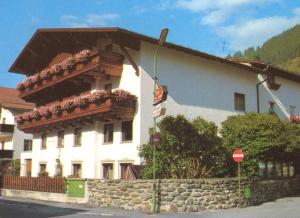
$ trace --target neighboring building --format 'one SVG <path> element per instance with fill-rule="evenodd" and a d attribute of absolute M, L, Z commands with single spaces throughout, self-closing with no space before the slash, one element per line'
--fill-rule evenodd
<path fill-rule="evenodd" d="M 21 175 L 29 175 L 36 176 L 47 171 L 50 176 L 57 175 L 91 178 L 123 178 L 127 166 L 131 164 L 143 164 L 143 160 L 138 155 L 138 146 L 148 141 L 149 137 L 148 129 L 153 125 L 152 113 L 153 91 L 153 56 L 157 43 L 156 39 L 118 28 L 89 28 L 85 29 L 41 29 L 36 32 L 11 67 L 10 71 L 30 76 L 24 83 L 17 85 L 21 96 L 24 100 L 38 104 L 36 110 L 18 117 L 19 127 L 23 131 L 34 134 L 32 152 L 21 153 Z M 221 58 L 173 44 L 168 43 L 161 48 L 158 61 L 159 83 L 167 85 L 169 94 L 166 103 L 167 115 L 183 114 L 189 118 L 200 116 L 219 125 L 229 116 L 246 112 L 256 111 L 267 112 L 271 110 L 285 119 L 298 113 L 300 106 L 298 98 L 300 91 L 300 76 L 284 71 L 258 67 L 254 64 L 237 62 Z M 269 79 L 258 86 L 265 78 Z M 115 89 L 121 89 L 130 92 L 118 91 Z"/>
<path fill-rule="evenodd" d="M 34 105 L 26 102 L 19 98 L 17 90 L 13 89 L 0 87 L 0 175 L 6 172 L 6 171 L 10 166 L 12 159 L 20 159 L 21 152 L 23 152 L 24 147 L 26 148 L 32 144 L 32 135 L 24 133 L 17 128 L 16 123 L 14 117 L 17 114 L 24 113 L 25 111 L 29 111 L 33 109 Z"/>

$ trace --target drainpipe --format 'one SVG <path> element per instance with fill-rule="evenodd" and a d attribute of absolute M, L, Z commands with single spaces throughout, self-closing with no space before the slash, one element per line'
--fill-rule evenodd
<path fill-rule="evenodd" d="M 259 96 L 259 85 L 260 85 L 268 80 L 266 79 L 256 84 L 256 88 L 257 102 L 257 113 L 260 113 L 260 102 L 259 99 L 260 101 Z"/>

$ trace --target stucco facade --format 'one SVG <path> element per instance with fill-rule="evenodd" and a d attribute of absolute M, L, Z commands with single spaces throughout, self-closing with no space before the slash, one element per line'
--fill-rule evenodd
<path fill-rule="evenodd" d="M 7 131 L 0 132 L 0 139 L 1 149 L 4 150 L 8 150 L 13 151 L 13 159 L 20 159 L 21 154 L 24 150 L 24 140 L 32 140 L 32 137 L 33 138 L 31 134 L 27 134 L 19 130 L 15 122 L 14 115 L 21 112 L 20 111 L 20 110 L 9 108 L 0 107 L 0 125 L 11 126 L 13 127 L 12 131 L 6 132 Z"/>
<path fill-rule="evenodd" d="M 82 126 L 82 141 L 81 146 L 76 146 L 74 140 L 74 128 L 67 127 L 64 131 L 64 148 L 58 148 L 58 131 L 47 132 L 46 148 L 41 150 L 41 134 L 38 133 L 34 135 L 32 152 L 22 152 L 21 157 L 21 175 L 26 175 L 26 160 L 32 160 L 31 176 L 38 176 L 42 164 L 46 166 L 46 171 L 53 177 L 56 173 L 56 162 L 60 159 L 63 177 L 72 175 L 74 164 L 81 164 L 81 177 L 88 178 L 103 178 L 103 164 L 112 164 L 111 174 L 114 179 L 121 178 L 121 163 L 136 164 L 143 164 L 143 160 L 138 155 L 138 146 L 148 141 L 149 137 L 148 129 L 153 125 L 152 111 L 153 91 L 153 81 L 152 77 L 153 67 L 153 55 L 157 45 L 142 40 L 139 50 L 129 49 L 130 54 L 140 72 L 136 72 L 127 56 L 124 61 L 123 71 L 121 77 L 111 77 L 107 79 L 95 80 L 92 85 L 91 92 L 98 89 L 104 89 L 106 84 L 111 83 L 113 89 L 120 88 L 128 91 L 138 97 L 133 122 L 133 133 L 132 140 L 123 142 L 121 126 L 124 120 L 113 121 L 114 131 L 112 143 L 104 143 L 104 121 L 96 121 L 92 124 Z M 162 47 L 159 53 L 158 72 L 159 84 L 167 85 L 169 94 L 166 103 L 167 115 L 182 114 L 191 119 L 199 116 L 215 123 L 219 126 L 228 116 L 243 113 L 235 109 L 235 92 L 245 95 L 245 112 L 257 112 L 257 101 L 256 84 L 265 78 L 260 74 L 228 64 L 208 59 L 167 47 Z M 287 119 L 292 111 L 297 114 L 300 108 L 300 101 L 295 100 L 300 93 L 300 83 L 284 78 L 276 77 L 276 81 L 282 85 L 278 90 L 270 90 L 265 83 L 259 86 L 260 112 L 267 112 L 270 108 L 270 102 L 274 102 L 274 111 L 283 119 Z M 114 47 L 116 52 L 123 53 L 120 49 Z"/>

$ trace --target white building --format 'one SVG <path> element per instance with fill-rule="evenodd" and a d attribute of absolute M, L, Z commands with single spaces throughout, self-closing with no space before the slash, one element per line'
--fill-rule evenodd
<path fill-rule="evenodd" d="M 23 113 L 26 111 L 32 110 L 34 108 L 33 104 L 27 103 L 18 97 L 18 92 L 14 89 L 0 87 L 0 161 L 1 165 L 0 174 L 4 173 L 4 172 L 10 164 L 10 160 L 15 159 L 20 159 L 21 152 L 22 152 L 29 147 L 31 147 L 32 141 L 32 134 L 26 134 L 18 129 L 17 128 L 16 123 L 14 117 L 17 114 Z"/>
<path fill-rule="evenodd" d="M 51 102 L 60 102 L 84 92 L 92 93 L 96 90 L 112 90 L 120 88 L 129 92 L 137 98 L 135 107 L 122 105 L 124 110 L 102 105 L 98 112 L 92 110 L 89 105 L 87 110 L 76 108 L 71 112 L 63 111 L 59 117 L 53 114 L 47 118 L 25 119 L 18 126 L 24 131 L 34 133 L 32 152 L 25 152 L 21 154 L 22 167 L 20 175 L 27 175 L 29 170 L 33 176 L 37 176 L 39 172 L 46 171 L 52 176 L 58 173 L 57 163 L 61 163 L 63 176 L 75 175 L 86 178 L 101 178 L 106 177 L 121 178 L 127 164 L 142 164 L 143 160 L 138 155 L 138 146 L 148 141 L 149 137 L 148 130 L 153 124 L 152 112 L 153 92 L 153 58 L 157 43 L 156 39 L 118 28 L 92 28 L 90 29 L 39 29 L 28 43 L 12 66 L 10 71 L 24 74 L 30 76 L 56 64 L 64 66 L 62 61 L 84 49 L 89 49 L 93 53 L 86 55 L 90 58 L 85 65 L 75 64 L 75 68 L 72 72 L 65 68 L 63 74 L 46 79 L 41 79 L 40 84 L 20 88 L 23 99 L 42 105 L 51 106 Z M 297 99 L 300 93 L 300 76 L 269 66 L 256 62 L 248 63 L 228 60 L 173 44 L 168 43 L 161 48 L 158 61 L 159 83 L 168 86 L 167 115 L 183 114 L 189 118 L 200 116 L 219 125 L 230 115 L 260 110 L 261 113 L 273 110 L 284 119 L 297 114 L 300 107 L 300 103 Z M 269 80 L 257 85 L 268 77 Z M 32 162 L 32 169 L 28 167 Z M 93 58 L 95 52 L 97 58 Z M 70 99 L 75 102 L 74 97 Z"/>

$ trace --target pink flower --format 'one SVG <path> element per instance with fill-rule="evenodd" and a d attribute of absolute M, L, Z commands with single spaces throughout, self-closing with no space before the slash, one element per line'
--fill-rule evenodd
<path fill-rule="evenodd" d="M 105 95 L 107 95 L 109 92 L 105 90 L 98 90 L 96 91 L 91 94 L 89 100 L 90 98 L 90 103 L 95 103 L 101 101 Z"/>
<path fill-rule="evenodd" d="M 31 118 L 40 119 L 41 117 L 41 113 L 40 115 L 39 111 L 36 110 L 31 113 Z"/>
<path fill-rule="evenodd" d="M 62 106 L 60 107 L 64 110 L 68 110 L 66 111 L 73 109 L 75 107 L 74 100 L 72 99 L 68 99 L 70 100 L 65 100 L 59 104 Z"/>
<path fill-rule="evenodd" d="M 69 70 L 73 69 L 75 65 L 75 61 L 74 57 L 70 56 L 72 57 L 69 57 L 62 62 L 61 63 L 63 69 L 65 70 Z"/>
<path fill-rule="evenodd" d="M 86 49 L 81 51 L 80 52 L 75 54 L 74 57 L 76 61 L 86 61 L 89 56 L 91 52 L 90 50 Z"/>
<path fill-rule="evenodd" d="M 40 74 L 40 77 L 43 79 L 49 79 L 51 76 L 50 70 L 47 68 L 43 70 L 42 70 Z"/>
<path fill-rule="evenodd" d="M 27 88 L 28 87 L 32 87 L 33 83 L 31 77 L 29 77 L 23 81 L 24 86 Z"/>
<path fill-rule="evenodd" d="M 37 110 L 40 114 L 42 117 L 49 117 L 51 114 L 50 110 L 48 106 L 43 106 L 38 108 L 37 109 Z"/>
<path fill-rule="evenodd" d="M 131 96 L 132 95 L 128 92 L 124 90 L 121 89 L 117 89 L 112 92 L 113 94 L 114 99 L 117 101 L 121 101 L 128 100 Z"/>

